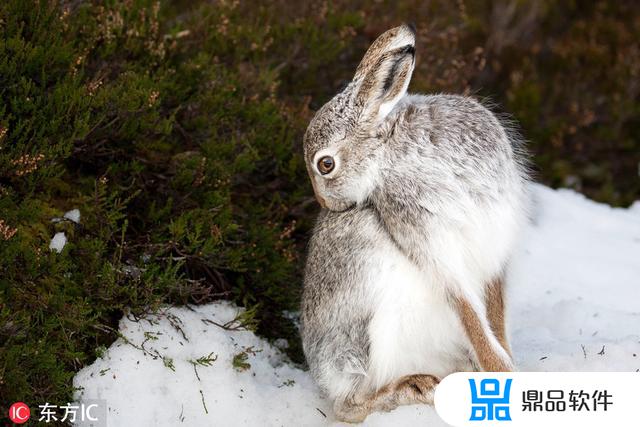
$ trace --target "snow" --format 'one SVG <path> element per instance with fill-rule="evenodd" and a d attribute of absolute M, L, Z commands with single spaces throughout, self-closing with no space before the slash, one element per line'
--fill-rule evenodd
<path fill-rule="evenodd" d="M 120 324 L 120 331 L 127 341 L 120 339 L 113 344 L 103 357 L 77 374 L 73 385 L 85 387 L 81 399 L 105 399 L 109 405 L 108 422 L 110 426 L 141 425 L 208 425 L 215 421 L 226 420 L 225 425 L 232 425 L 229 420 L 246 425 L 302 425 L 306 419 L 311 425 L 325 420 L 320 411 L 330 415 L 330 405 L 319 397 L 312 380 L 306 373 L 284 362 L 281 352 L 247 330 L 227 330 L 208 321 L 222 325 L 234 320 L 241 311 L 228 301 L 189 308 L 173 307 L 140 322 L 124 317 Z M 207 365 L 189 362 L 203 358 L 216 359 Z M 238 366 L 234 369 L 234 357 Z"/>
<path fill-rule="evenodd" d="M 66 244 L 67 240 L 66 236 L 64 232 L 57 232 L 53 237 L 50 243 L 49 248 L 50 250 L 55 251 L 59 253 L 62 252 L 63 249 Z"/>
<path fill-rule="evenodd" d="M 58 223 L 65 220 L 71 221 L 79 225 L 81 216 L 79 209 L 76 208 L 68 211 L 64 214 L 62 218 L 58 217 L 53 218 L 52 217 L 51 222 L 56 223 Z"/>
<path fill-rule="evenodd" d="M 634 371 L 640 368 L 640 237 L 640 209 L 625 210 L 595 203 L 572 191 L 562 190 L 555 191 L 541 186 L 535 186 L 535 201 L 534 224 L 528 228 L 524 241 L 512 263 L 508 278 L 509 285 L 511 338 L 518 368 L 522 371 Z"/>
<path fill-rule="evenodd" d="M 171 426 L 180 425 L 215 425 L 318 426 L 335 424 L 330 403 L 320 397 L 317 388 L 306 372 L 288 364 L 278 349 L 246 330 L 228 330 L 202 320 L 212 320 L 221 325 L 233 320 L 241 310 L 226 301 L 197 307 L 173 307 L 142 320 L 123 318 L 120 324 L 121 336 L 100 358 L 77 374 L 73 385 L 81 388 L 78 400 L 104 399 L 109 407 L 108 422 L 110 426 L 143 425 Z M 535 202 L 534 220 L 526 229 L 508 274 L 509 318 L 511 341 L 518 370 L 526 371 L 637 371 L 640 366 L 640 202 L 627 210 L 596 203 L 570 190 L 554 190 L 535 184 L 532 190 Z M 407 406 L 388 413 L 371 414 L 365 422 L 366 426 L 445 425 L 430 406 Z M 190 361 L 212 354 L 218 357 L 209 366 L 193 365 Z M 241 363 L 239 354 L 246 354 L 247 370 L 233 368 L 234 357 Z"/>
<path fill-rule="evenodd" d="M 67 211 L 64 215 L 63 217 L 77 224 L 81 223 L 80 222 L 80 213 L 79 209 L 72 209 L 74 210 Z"/>

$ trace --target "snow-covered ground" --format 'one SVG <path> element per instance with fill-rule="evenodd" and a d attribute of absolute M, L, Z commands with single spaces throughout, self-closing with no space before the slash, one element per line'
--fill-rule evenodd
<path fill-rule="evenodd" d="M 219 326 L 235 319 L 240 310 L 229 303 L 217 303 L 193 308 L 170 308 L 159 314 L 139 321 L 125 318 L 120 323 L 121 337 L 95 363 L 76 374 L 74 385 L 81 388 L 77 399 L 102 399 L 108 404 L 108 426 L 216 426 L 314 426 L 335 423 L 329 403 L 321 398 L 308 374 L 286 363 L 277 349 L 248 331 Z M 509 272 L 509 324 L 516 363 L 520 371 L 635 371 L 640 369 L 640 201 L 628 209 L 617 209 L 593 202 L 570 190 L 554 190 L 534 184 L 533 191 L 536 203 L 533 223 L 527 228 Z M 372 414 L 364 423 L 370 426 L 445 425 L 429 406 L 409 406 L 384 414 Z"/>

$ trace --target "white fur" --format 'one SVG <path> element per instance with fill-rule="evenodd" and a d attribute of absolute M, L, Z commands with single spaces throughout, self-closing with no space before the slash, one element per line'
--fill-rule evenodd
<path fill-rule="evenodd" d="M 374 163 L 363 173 L 352 180 L 352 185 L 344 190 L 344 196 L 359 205 L 366 201 L 375 188 L 379 181 L 379 168 L 377 163 Z"/>
<path fill-rule="evenodd" d="M 406 27 L 399 27 L 398 33 L 386 47 L 385 51 L 390 51 L 396 49 L 401 48 L 408 45 L 415 45 L 415 36 L 413 32 Z"/>
<path fill-rule="evenodd" d="M 396 97 L 386 102 L 383 102 L 378 109 L 377 122 L 381 123 L 395 107 L 402 98 L 405 97 L 410 81 L 410 77 L 413 71 L 415 64 L 415 60 L 412 60 L 411 70 L 409 71 L 408 76 L 403 83 L 403 87 Z"/>
<path fill-rule="evenodd" d="M 370 283 L 371 298 L 375 314 L 369 326 L 370 344 L 370 363 L 367 375 L 373 389 L 377 389 L 405 375 L 420 373 L 428 373 L 442 377 L 463 367 L 466 358 L 459 350 L 468 348 L 462 327 L 452 308 L 445 302 L 445 292 L 431 276 L 419 270 L 391 244 L 387 244 L 380 253 L 378 261 L 379 269 L 371 272 Z"/>
<path fill-rule="evenodd" d="M 458 315 L 445 296 L 450 291 L 462 295 L 471 303 L 493 348 L 507 366 L 511 366 L 511 359 L 492 333 L 486 319 L 486 309 L 483 302 L 485 285 L 502 271 L 508 254 L 514 242 L 520 213 L 507 205 L 496 204 L 492 209 L 482 211 L 469 205 L 469 210 L 456 221 L 459 228 L 444 224 L 434 233 L 426 252 L 438 254 L 430 271 L 421 270 L 413 263 L 388 239 L 382 240 L 371 263 L 372 267 L 365 292 L 373 307 L 374 316 L 369 327 L 370 343 L 370 359 L 366 377 L 372 389 L 377 389 L 405 375 L 420 373 L 426 373 L 443 377 L 453 372 L 473 369 L 470 358 L 475 358 L 471 344 L 464 331 Z"/>

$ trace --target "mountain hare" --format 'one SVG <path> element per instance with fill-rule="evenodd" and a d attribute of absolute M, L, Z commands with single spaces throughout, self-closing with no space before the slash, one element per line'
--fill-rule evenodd
<path fill-rule="evenodd" d="M 344 421 L 359 422 L 373 411 L 387 411 L 404 404 L 432 403 L 435 386 L 447 374 L 462 370 L 509 371 L 513 366 L 504 326 L 503 272 L 521 224 L 526 220 L 526 171 L 508 133 L 492 113 L 471 98 L 451 95 L 422 96 L 406 94 L 415 61 L 415 30 L 405 25 L 386 31 L 369 48 L 349 85 L 316 113 L 304 137 L 304 156 L 317 199 L 323 207 L 310 242 L 302 305 L 302 335 L 304 351 L 313 376 L 334 404 L 335 416 Z"/>

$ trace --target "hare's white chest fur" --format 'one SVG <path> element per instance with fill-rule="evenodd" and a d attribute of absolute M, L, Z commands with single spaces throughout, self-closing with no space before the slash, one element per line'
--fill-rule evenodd
<path fill-rule="evenodd" d="M 371 271 L 370 292 L 374 314 L 368 329 L 370 345 L 368 378 L 375 390 L 400 377 L 417 372 L 429 372 L 441 377 L 462 368 L 467 346 L 464 341 L 462 327 L 455 314 L 445 300 L 445 292 L 424 273 L 419 270 L 402 254 L 390 243 L 384 252 L 380 252 L 376 270 Z"/>
<path fill-rule="evenodd" d="M 455 287 L 456 292 L 468 295 L 471 300 L 481 301 L 484 295 L 486 283 L 500 273 L 506 256 L 512 245 L 518 223 L 516 212 L 507 205 L 497 204 L 486 210 L 479 210 L 469 206 L 465 213 L 466 220 L 455 228 L 442 227 L 434 230 L 431 241 L 425 242 L 425 252 L 434 254 L 429 264 L 431 268 L 427 271 L 418 267 L 403 254 L 391 240 L 382 239 L 374 257 L 367 291 L 375 312 L 369 326 L 370 344 L 370 362 L 368 376 L 375 387 L 380 387 L 396 378 L 413 373 L 427 371 L 442 377 L 457 371 L 475 369 L 472 364 L 473 350 L 465 334 L 460 320 L 446 295 Z"/>

